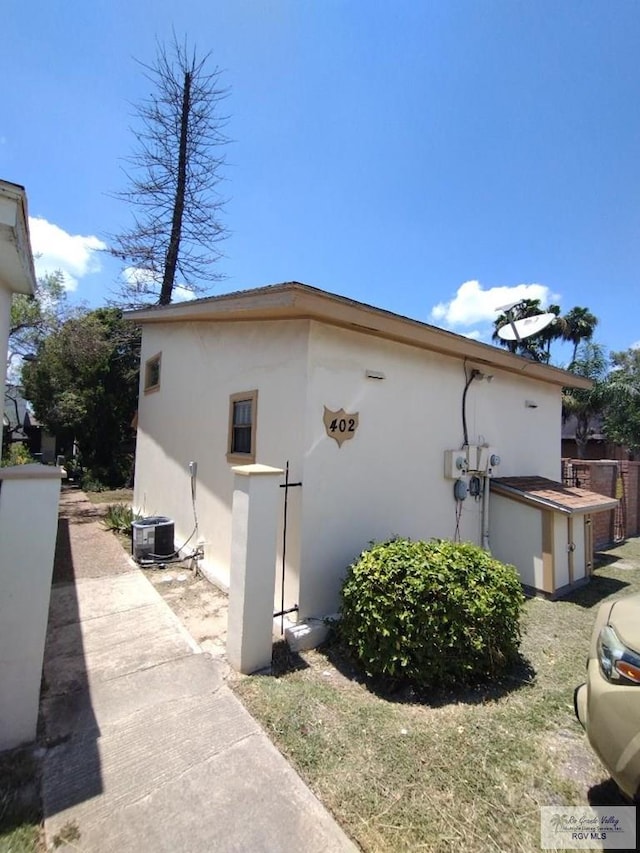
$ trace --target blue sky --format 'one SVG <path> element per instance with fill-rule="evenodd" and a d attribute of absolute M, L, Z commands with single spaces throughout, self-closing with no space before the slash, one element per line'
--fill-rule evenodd
<path fill-rule="evenodd" d="M 601 320 L 596 339 L 614 351 L 640 342 L 640 63 L 640 6 L 635 0 L 558 2 L 554 0 L 442 0 L 438 2 L 355 0 L 213 0 L 100 2 L 22 3 L 10 0 L 4 10 L 0 71 L 5 82 L 0 115 L 0 177 L 27 186 L 34 250 L 42 253 L 39 268 L 63 268 L 75 299 L 97 306 L 112 297 L 119 266 L 98 247 L 128 222 L 127 209 L 108 194 L 124 187 L 120 159 L 132 151 L 131 106 L 150 90 L 133 57 L 151 63 L 156 41 L 185 34 L 222 69 L 221 83 L 231 89 L 223 110 L 229 114 L 224 223 L 230 231 L 218 269 L 227 279 L 212 286 L 212 294 L 294 279 L 488 341 L 495 309 L 514 295 L 589 307 Z"/>

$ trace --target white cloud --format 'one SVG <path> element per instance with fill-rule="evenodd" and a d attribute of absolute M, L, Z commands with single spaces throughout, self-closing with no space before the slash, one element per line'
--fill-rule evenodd
<path fill-rule="evenodd" d="M 107 248 L 106 244 L 95 236 L 71 235 L 58 226 L 40 217 L 29 217 L 29 225 L 35 268 L 37 276 L 61 270 L 64 275 L 64 282 L 67 290 L 76 290 L 79 279 L 91 273 L 99 272 L 101 268 L 98 252 Z"/>
<path fill-rule="evenodd" d="M 145 269 L 134 267 L 125 267 L 122 272 L 123 277 L 128 284 L 135 285 L 144 290 L 145 287 L 157 288 L 159 292 L 162 279 L 160 275 Z M 180 285 L 174 285 L 172 291 L 172 301 L 177 302 L 190 301 L 196 298 L 196 294 L 191 290 L 184 286 Z"/>
<path fill-rule="evenodd" d="M 177 285 L 173 286 L 172 296 L 174 301 L 179 302 L 186 301 L 190 301 L 196 298 L 196 294 L 192 291 L 184 287 Z"/>
<path fill-rule="evenodd" d="M 159 286 L 161 281 L 160 277 L 149 270 L 135 267 L 125 267 L 122 271 L 122 276 L 128 284 L 136 285 L 143 287 L 154 285 Z"/>
<path fill-rule="evenodd" d="M 462 327 L 484 322 L 493 322 L 498 315 L 497 308 L 508 303 L 523 299 L 540 299 L 544 308 L 548 303 L 559 300 L 558 294 L 553 294 L 547 286 L 539 284 L 521 284 L 513 286 L 502 286 L 485 289 L 476 279 L 462 283 L 451 301 L 438 303 L 431 311 L 431 321 L 447 327 Z M 482 333 L 471 333 L 469 337 L 482 337 Z"/>
<path fill-rule="evenodd" d="M 636 342 L 631 344 L 630 348 L 633 349 L 640 349 L 640 340 Z"/>

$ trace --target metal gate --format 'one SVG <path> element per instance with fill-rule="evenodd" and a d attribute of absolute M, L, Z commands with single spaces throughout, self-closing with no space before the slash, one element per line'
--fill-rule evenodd
<path fill-rule="evenodd" d="M 281 637 L 284 633 L 284 616 L 290 613 L 298 612 L 299 608 L 297 603 L 291 607 L 284 609 L 285 593 L 286 563 L 289 501 L 289 493 L 290 489 L 302 487 L 302 481 L 294 482 L 290 482 L 290 471 L 289 460 L 287 460 L 285 468 L 285 482 L 279 487 L 284 490 L 283 513 L 283 527 L 281 571 L 281 586 L 280 609 L 274 613 L 274 618 L 280 617 L 280 631 Z"/>

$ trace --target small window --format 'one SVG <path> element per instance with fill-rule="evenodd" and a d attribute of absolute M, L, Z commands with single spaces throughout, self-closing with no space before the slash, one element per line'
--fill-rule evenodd
<path fill-rule="evenodd" d="M 158 390 L 160 386 L 161 360 L 161 352 L 146 361 L 145 368 L 145 374 L 144 389 L 145 393 Z"/>
<path fill-rule="evenodd" d="M 229 425 L 229 437 L 227 457 L 229 461 L 249 463 L 255 461 L 255 440 L 258 391 L 252 391 L 231 395 L 230 400 Z"/>

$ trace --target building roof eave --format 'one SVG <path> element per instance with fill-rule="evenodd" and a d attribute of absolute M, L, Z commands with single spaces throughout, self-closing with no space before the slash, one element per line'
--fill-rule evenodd
<path fill-rule="evenodd" d="M 536 379 L 562 387 L 591 388 L 591 381 L 564 370 L 527 359 L 496 347 L 398 314 L 296 282 L 280 284 L 164 306 L 156 306 L 125 312 L 125 318 L 140 324 L 169 323 L 192 321 L 208 321 L 225 322 L 297 319 L 314 320 L 376 336 L 446 355 L 468 360 L 478 366 L 505 370 L 510 373 Z"/>
<path fill-rule="evenodd" d="M 12 292 L 32 295 L 35 290 L 36 281 L 29 233 L 26 191 L 22 186 L 6 181 L 0 180 L 0 286 Z"/>

